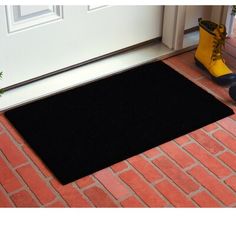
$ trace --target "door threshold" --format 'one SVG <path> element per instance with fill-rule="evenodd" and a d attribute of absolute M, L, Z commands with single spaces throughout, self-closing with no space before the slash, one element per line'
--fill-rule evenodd
<path fill-rule="evenodd" d="M 148 63 L 164 59 L 168 57 L 176 55 L 183 52 L 191 50 L 197 46 L 190 43 L 183 49 L 175 51 L 168 48 L 160 42 L 156 42 L 145 45 L 127 51 L 96 61 L 90 63 L 43 79 L 8 90 L 0 97 L 0 113 L 8 110 L 55 94 L 60 93 L 91 82 L 108 77 L 114 74 L 120 73 L 135 67 Z"/>

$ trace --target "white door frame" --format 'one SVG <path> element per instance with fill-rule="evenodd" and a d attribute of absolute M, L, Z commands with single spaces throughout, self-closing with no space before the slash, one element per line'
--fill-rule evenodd
<path fill-rule="evenodd" d="M 183 47 L 184 32 L 185 20 L 186 10 L 186 6 L 165 6 L 164 8 L 163 29 L 162 38 L 162 42 L 169 48 L 175 50 L 182 49 Z"/>
<path fill-rule="evenodd" d="M 185 19 L 187 6 L 165 6 L 164 11 L 163 25 L 162 42 L 169 48 L 174 50 L 178 50 L 183 48 L 184 31 L 185 23 Z M 234 17 L 230 15 L 232 8 L 231 6 L 212 6 L 210 20 L 218 24 L 222 23 L 226 25 L 227 31 L 229 36 L 232 32 L 232 25 L 233 19 Z"/>
<path fill-rule="evenodd" d="M 235 19 L 234 21 L 235 16 L 231 15 L 232 10 L 232 6 L 223 6 L 222 13 L 221 23 L 225 24 L 226 25 L 227 33 L 228 36 L 231 36 L 233 32 L 234 25 Z"/>
<path fill-rule="evenodd" d="M 231 15 L 232 10 L 232 6 L 212 6 L 211 19 L 214 22 L 218 24 L 223 24 L 226 26 L 227 32 L 227 34 L 229 37 L 232 33 L 234 20 L 234 16 Z"/>

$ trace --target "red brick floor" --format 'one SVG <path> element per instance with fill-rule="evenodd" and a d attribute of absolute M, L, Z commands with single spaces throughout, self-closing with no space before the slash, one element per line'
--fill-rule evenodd
<path fill-rule="evenodd" d="M 133 157 L 64 186 L 59 183 L 14 129 L 1 114 L 0 119 L 0 207 L 236 207 L 236 115 L 231 116 L 214 123 Z M 196 67 L 193 60 L 194 50 L 165 60 L 164 62 L 183 74 L 192 81 L 215 96 L 236 111 L 236 104 L 230 98 L 226 88 L 219 87 L 207 79 L 208 75 Z M 225 57 L 232 70 L 236 72 L 236 50 L 235 39 L 227 39 Z"/>

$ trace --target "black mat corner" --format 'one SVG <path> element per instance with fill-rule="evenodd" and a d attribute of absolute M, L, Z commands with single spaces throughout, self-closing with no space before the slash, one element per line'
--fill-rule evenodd
<path fill-rule="evenodd" d="M 160 61 L 136 68 L 93 83 L 22 106 L 6 112 L 5 115 L 44 162 L 55 175 L 61 183 L 65 184 L 87 175 L 156 146 L 230 115 L 234 112 L 228 107 L 165 64 Z"/>

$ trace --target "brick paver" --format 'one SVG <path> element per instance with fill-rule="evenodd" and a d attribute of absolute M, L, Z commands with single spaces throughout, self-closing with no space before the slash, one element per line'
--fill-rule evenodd
<path fill-rule="evenodd" d="M 159 158 L 153 161 L 153 162 L 157 167 L 161 169 L 161 171 L 171 179 L 177 185 L 184 191 L 188 194 L 195 191 L 199 189 L 199 185 L 192 180 L 182 169 L 169 160 L 168 159 L 167 157 L 163 156 Z"/>
<path fill-rule="evenodd" d="M 221 206 L 215 199 L 214 200 L 212 196 L 205 191 L 203 191 L 196 194 L 196 195 L 191 198 L 201 207 L 210 207 L 212 208 L 219 207 Z"/>
<path fill-rule="evenodd" d="M 23 190 L 21 191 L 16 193 L 11 196 L 12 201 L 14 202 L 17 207 L 35 207 L 39 206 L 29 193 L 29 192 L 25 191 L 27 190 Z"/>
<path fill-rule="evenodd" d="M 163 175 L 157 169 L 141 156 L 135 156 L 133 157 L 128 159 L 129 163 L 137 170 L 143 175 L 146 180 L 152 183 L 153 182 L 162 178 L 163 178 Z"/>
<path fill-rule="evenodd" d="M 196 144 L 196 143 L 193 143 L 186 145 L 184 148 L 190 153 L 198 160 L 207 168 L 213 173 L 219 177 L 220 178 L 228 176 L 232 173 L 230 169 L 226 167 L 221 163 L 213 156 L 212 156 L 199 145 Z"/>
<path fill-rule="evenodd" d="M 236 204 L 236 194 L 228 188 L 221 182 L 207 171 L 207 170 L 200 166 L 197 166 L 188 171 L 202 186 L 209 190 L 209 192 L 210 192 L 227 206 L 231 205 L 232 204 Z"/>

